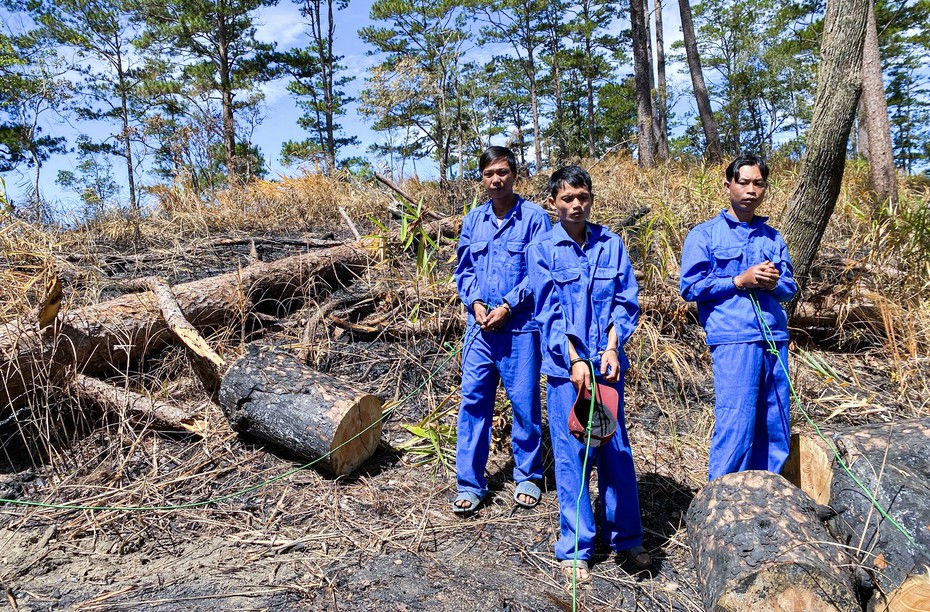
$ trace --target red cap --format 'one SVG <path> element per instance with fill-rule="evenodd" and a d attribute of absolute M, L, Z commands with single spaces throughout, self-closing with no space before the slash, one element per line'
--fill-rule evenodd
<path fill-rule="evenodd" d="M 592 412 L 591 405 L 591 392 L 589 387 L 585 387 L 580 390 L 571 410 L 568 421 L 569 432 L 582 443 L 586 443 L 588 438 L 586 427 L 590 416 L 591 423 L 590 442 L 590 447 L 597 447 L 607 443 L 616 432 L 618 420 L 619 394 L 613 386 L 603 383 L 596 383 L 596 396 Z"/>

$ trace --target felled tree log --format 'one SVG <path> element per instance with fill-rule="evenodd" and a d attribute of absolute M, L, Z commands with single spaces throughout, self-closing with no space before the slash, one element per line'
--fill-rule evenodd
<path fill-rule="evenodd" d="M 153 293 L 156 297 L 162 317 L 177 340 L 186 347 L 195 373 L 206 391 L 214 398 L 218 391 L 220 380 L 220 373 L 225 367 L 225 362 L 209 345 L 194 326 L 187 320 L 173 290 L 164 279 L 157 277 L 148 277 L 139 280 L 138 284 Z"/>
<path fill-rule="evenodd" d="M 750 471 L 725 475 L 710 482 L 692 501 L 686 516 L 689 539 L 706 610 L 728 611 L 765 610 L 849 611 L 859 610 L 855 594 L 852 574 L 845 569 L 850 562 L 832 540 L 817 514 L 821 509 L 812 499 L 778 475 L 763 471 Z"/>
<path fill-rule="evenodd" d="M 0 387 L 0 411 L 42 381 L 69 367 L 86 374 L 98 373 L 108 366 L 125 366 L 127 359 L 135 359 L 168 343 L 172 336 L 167 323 L 161 314 L 156 296 L 148 290 L 66 312 L 45 334 L 36 329 L 10 324 L 0 327 L 0 375 L 7 383 Z M 231 325 L 255 310 L 285 313 L 301 298 L 304 286 L 310 283 L 336 283 L 339 278 L 346 278 L 368 261 L 368 252 L 359 244 L 355 243 L 289 257 L 269 263 L 259 262 L 242 270 L 174 286 L 174 293 L 188 321 L 199 329 Z"/>
<path fill-rule="evenodd" d="M 869 607 L 881 610 L 930 610 L 930 466 L 930 418 L 836 430 L 825 435 L 839 453 L 849 472 L 844 469 L 827 443 L 814 435 L 793 437 L 786 475 L 802 488 L 819 494 L 823 503 L 829 503 L 839 514 L 831 523 L 831 530 L 838 539 L 856 553 L 862 567 L 868 571 L 876 590 Z M 871 500 L 870 495 L 885 510 L 886 518 Z"/>
<path fill-rule="evenodd" d="M 260 349 L 252 345 L 244 356 L 232 364 L 224 376 L 219 393 L 220 403 L 234 430 L 261 438 L 307 459 L 320 459 L 319 464 L 336 474 L 350 474 L 374 453 L 380 440 L 382 425 L 381 401 L 375 396 L 358 391 L 353 384 L 313 371 L 289 353 Z"/>
<path fill-rule="evenodd" d="M 67 312 L 43 330 L 33 321 L 0 325 L 0 412 L 1 417 L 10 405 L 20 404 L 37 388 L 60 389 L 64 384 L 64 373 L 72 369 L 88 375 L 99 373 L 109 367 L 124 368 L 128 360 L 135 360 L 171 341 L 172 336 L 153 292 L 143 291 Z M 229 326 L 249 316 L 260 316 L 264 313 L 287 314 L 302 303 L 309 285 L 331 287 L 348 282 L 370 262 L 369 254 L 378 244 L 363 240 L 279 259 L 273 262 L 258 262 L 241 270 L 178 285 L 172 288 L 184 316 L 198 330 Z M 430 235 L 455 233 L 457 226 L 453 219 L 444 219 L 423 226 Z"/>

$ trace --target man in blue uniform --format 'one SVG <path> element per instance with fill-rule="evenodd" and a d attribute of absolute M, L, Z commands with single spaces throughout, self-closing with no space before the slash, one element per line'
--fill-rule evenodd
<path fill-rule="evenodd" d="M 458 264 L 455 275 L 459 295 L 468 312 L 468 322 L 462 354 L 462 401 L 458 417 L 456 465 L 458 494 L 452 508 L 456 514 L 466 514 L 476 510 L 487 494 L 485 471 L 490 448 L 492 419 L 498 382 L 502 380 L 513 409 L 512 444 L 514 458 L 515 500 L 520 506 L 533 507 L 540 501 L 541 491 L 534 482 L 542 479 L 541 443 L 540 360 L 538 329 L 533 318 L 533 301 L 526 274 L 525 250 L 530 241 L 552 226 L 543 208 L 514 194 L 516 164 L 513 152 L 504 147 L 490 147 L 479 159 L 482 183 L 490 200 L 474 209 L 465 217 L 457 250 Z"/>
<path fill-rule="evenodd" d="M 681 295 L 685 300 L 697 302 L 698 313 L 713 360 L 715 396 L 715 424 L 709 452 L 708 480 L 733 472 L 756 469 L 780 472 L 788 453 L 790 430 L 789 420 L 790 386 L 783 364 L 787 368 L 787 316 L 780 303 L 790 301 L 797 290 L 787 246 L 778 231 L 766 224 L 767 218 L 755 215 L 765 196 L 769 170 L 763 158 L 743 153 L 727 167 L 724 185 L 730 201 L 729 209 L 692 229 L 683 245 L 680 284 Z M 767 338 L 759 319 L 760 313 L 771 332 Z M 778 354 L 770 352 L 767 340 L 774 341 Z M 753 300 L 760 306 L 758 315 Z"/>
<path fill-rule="evenodd" d="M 630 365 L 622 347 L 635 330 L 639 313 L 638 288 L 627 252 L 620 237 L 603 226 L 587 223 L 594 199 L 590 175 L 577 165 L 558 169 L 549 180 L 549 200 L 560 218 L 552 230 L 530 245 L 527 258 L 530 281 L 536 303 L 536 319 L 540 327 L 543 358 L 541 371 L 547 375 L 547 410 L 555 466 L 560 515 L 560 536 L 554 551 L 564 568 L 574 570 L 579 581 L 589 580 L 588 563 L 593 554 L 596 525 L 588 488 L 589 473 L 582 473 L 588 452 L 587 466 L 597 463 L 604 538 L 609 546 L 642 569 L 651 566 L 651 557 L 642 545 L 643 534 L 634 466 L 623 414 L 623 373 Z M 600 374 L 597 381 L 614 386 L 619 397 L 616 432 L 605 444 L 589 448 L 570 434 L 568 421 L 579 391 L 591 385 L 592 367 Z"/>

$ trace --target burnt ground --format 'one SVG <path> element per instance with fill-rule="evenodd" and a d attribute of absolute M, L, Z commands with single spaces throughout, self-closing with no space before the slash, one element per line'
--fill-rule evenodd
<path fill-rule="evenodd" d="M 0 502 L 0 579 L 8 608 L 16 610 L 372 610 L 571 610 L 573 596 L 551 554 L 559 526 L 548 432 L 543 430 L 547 465 L 543 501 L 533 510 L 514 505 L 505 398 L 488 469 L 492 494 L 480 511 L 464 519 L 450 512 L 455 476 L 435 455 L 404 452 L 412 434 L 403 425 L 427 422 L 447 452 L 457 401 L 457 365 L 446 362 L 455 339 L 384 340 L 332 333 L 316 365 L 390 401 L 411 397 L 390 410 L 378 452 L 352 476 L 335 478 L 282 451 L 232 433 L 218 407 L 204 401 L 179 350 L 167 348 L 127 376 L 179 404 L 204 406 L 208 426 L 204 437 L 163 431 L 110 414 L 81 413 L 71 434 L 55 437 L 46 429 L 46 451 L 16 453 L 16 431 L 5 438 L 6 467 L 0 470 L 0 498 L 49 504 L 50 508 Z M 712 424 L 712 385 L 709 359 L 694 322 L 672 324 L 648 320 L 628 347 L 634 366 L 626 385 L 627 419 L 637 470 L 646 546 L 657 560 L 653 572 L 638 572 L 603 549 L 595 558 L 593 582 L 577 589 L 579 610 L 700 610 L 702 606 L 682 518 L 689 503 L 706 478 L 706 446 Z M 917 362 L 905 371 L 868 345 L 853 356 L 808 345 L 807 349 L 835 367 L 842 380 L 823 375 L 793 352 L 792 373 L 815 418 L 833 423 L 927 414 L 924 369 Z M 269 344 L 290 342 L 303 326 L 297 315 L 258 339 Z M 76 410 L 65 397 L 51 402 L 36 423 L 60 423 L 58 416 Z M 916 377 L 912 389 L 901 386 L 903 374 Z M 55 508 L 63 503 L 94 509 Z M 795 429 L 808 427 L 798 418 Z"/>
<path fill-rule="evenodd" d="M 0 573 L 11 607 L 21 610 L 89 609 L 216 610 L 236 609 L 429 610 L 570 610 L 571 596 L 550 552 L 557 536 L 558 514 L 550 455 L 543 501 L 535 510 L 523 510 L 513 504 L 512 461 L 499 443 L 489 466 L 493 494 L 481 510 L 465 520 L 448 511 L 455 490 L 454 475 L 436 470 L 436 463 L 415 466 L 386 444 L 352 477 L 338 479 L 310 468 L 204 509 L 85 512 L 3 506 L 0 512 Z M 579 589 L 577 598 L 582 609 L 679 610 L 701 609 L 680 522 L 693 491 L 670 474 L 674 468 L 657 457 L 661 443 L 638 423 L 630 431 L 637 452 L 646 544 L 658 559 L 655 571 L 638 573 L 602 550 L 596 558 L 594 583 Z M 201 497 L 218 497 L 284 474 L 301 463 L 258 444 L 231 435 L 208 443 L 212 459 L 190 478 L 204 480 Z M 156 452 L 163 461 L 199 441 L 165 438 L 153 433 L 133 453 L 139 463 L 151 464 Z M 44 499 L 42 479 L 20 472 L 27 499 Z M 401 428 L 388 426 L 387 437 Z"/>

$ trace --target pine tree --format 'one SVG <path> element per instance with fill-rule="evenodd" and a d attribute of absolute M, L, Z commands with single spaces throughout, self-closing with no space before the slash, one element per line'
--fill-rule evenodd
<path fill-rule="evenodd" d="M 230 185 L 236 183 L 238 177 L 246 177 L 249 169 L 255 170 L 254 164 L 237 156 L 236 113 L 246 104 L 259 98 L 250 95 L 268 74 L 268 61 L 264 55 L 272 50 L 272 45 L 259 42 L 255 36 L 254 17 L 260 8 L 275 4 L 276 0 L 150 0 L 138 6 L 138 14 L 145 24 L 140 46 L 161 61 L 171 58 L 174 62 L 172 76 L 178 91 L 190 99 L 207 96 L 219 97 L 222 120 L 222 140 L 225 165 Z M 235 102 L 237 96 L 243 99 Z"/>
<path fill-rule="evenodd" d="M 451 150 L 456 133 L 451 127 L 454 123 L 454 77 L 460 68 L 468 35 L 465 29 L 465 15 L 459 3 L 448 0 L 376 0 L 371 9 L 371 19 L 389 23 L 387 27 L 370 26 L 359 31 L 359 36 L 386 58 L 373 69 L 362 94 L 362 113 L 374 120 L 374 130 L 390 133 L 390 144 L 376 146 L 375 150 L 416 159 L 431 156 L 437 163 L 442 184 L 447 181 Z"/>
<path fill-rule="evenodd" d="M 282 158 L 289 160 L 321 159 L 325 173 L 335 170 L 338 150 L 346 146 L 358 144 L 358 138 L 343 136 L 337 118 L 345 114 L 346 108 L 354 99 L 346 95 L 343 88 L 355 78 L 344 74 L 345 68 L 338 63 L 342 58 L 335 55 L 333 49 L 336 29 L 335 12 L 347 7 L 348 1 L 340 1 L 334 6 L 333 0 L 298 0 L 300 11 L 306 20 L 310 42 L 308 46 L 275 56 L 284 71 L 294 79 L 288 85 L 288 90 L 296 97 L 298 105 L 304 112 L 298 123 L 301 127 L 311 133 L 312 137 L 300 142 L 288 141 L 282 145 Z"/>

